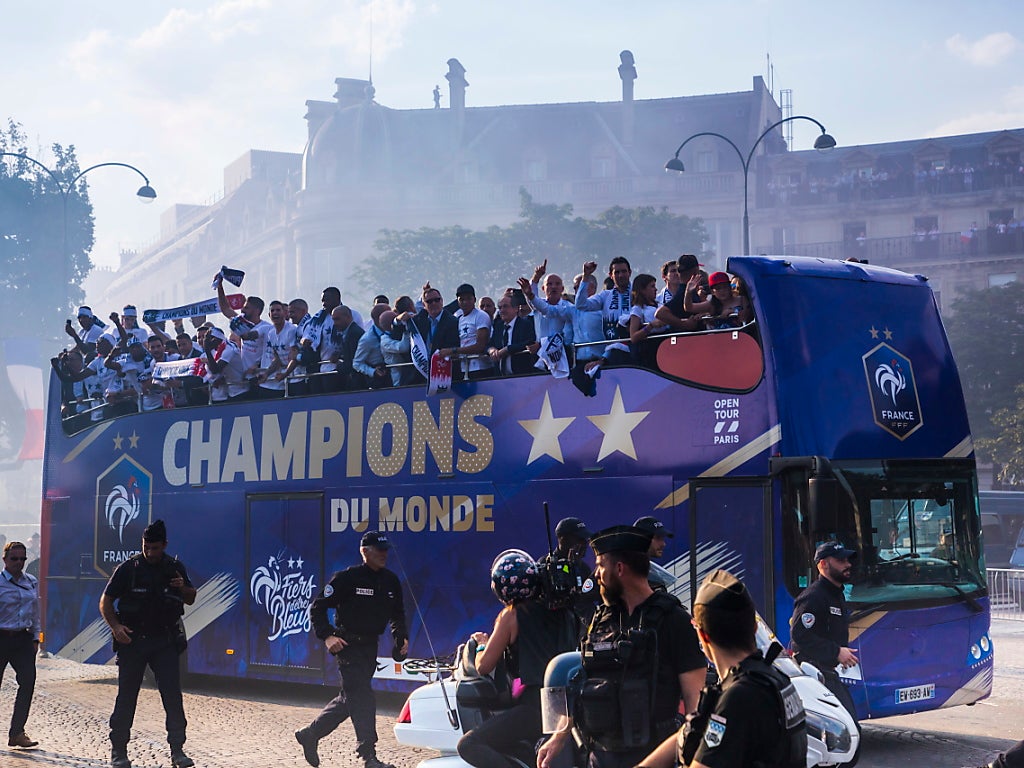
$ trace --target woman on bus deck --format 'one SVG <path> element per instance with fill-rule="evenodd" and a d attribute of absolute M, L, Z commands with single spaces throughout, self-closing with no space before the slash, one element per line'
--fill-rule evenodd
<path fill-rule="evenodd" d="M 655 320 L 655 314 L 658 308 L 657 295 L 657 282 L 654 276 L 647 274 L 639 274 L 632 281 L 632 307 L 630 312 L 628 329 L 632 352 L 640 364 L 649 368 L 656 367 L 655 355 L 657 348 L 657 343 L 648 343 L 649 338 L 653 335 L 666 332 L 669 327 Z"/>
<path fill-rule="evenodd" d="M 708 329 L 715 329 L 735 327 L 745 324 L 752 319 L 752 312 L 749 301 L 737 292 L 734 292 L 728 273 L 718 271 L 711 274 L 708 280 L 711 296 L 704 302 L 692 302 L 691 292 L 697 288 L 696 276 L 689 281 L 683 304 L 685 311 L 707 316 L 705 321 Z"/>

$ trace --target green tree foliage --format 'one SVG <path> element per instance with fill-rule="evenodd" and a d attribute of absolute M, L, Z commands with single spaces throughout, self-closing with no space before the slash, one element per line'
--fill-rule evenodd
<path fill-rule="evenodd" d="M 547 258 L 551 272 L 564 270 L 567 284 L 586 260 L 598 261 L 601 273 L 613 256 L 626 256 L 635 272 L 648 271 L 659 276 L 661 264 L 685 252 L 702 255 L 708 238 L 701 221 L 652 207 L 629 208 L 613 207 L 592 220 L 574 216 L 572 205 L 537 204 L 525 190 L 521 190 L 520 218 L 505 228 L 494 226 L 479 232 L 456 226 L 410 230 L 384 230 L 375 244 L 376 252 L 355 273 L 356 280 L 372 293 L 384 292 L 393 297 L 404 293 L 417 296 L 423 284 L 428 280 L 450 299 L 459 283 L 468 282 L 476 286 L 477 296 L 494 295 L 514 285 L 517 277 L 531 275 L 534 267 Z"/>
<path fill-rule="evenodd" d="M 24 132 L 19 124 L 9 121 L 6 129 L 0 133 L 0 152 L 29 155 L 47 166 L 53 175 L 35 163 L 8 155 L 0 159 L 0 296 L 4 309 L 0 319 L 0 337 L 27 336 L 52 340 L 61 337 L 61 327 L 83 295 L 80 286 L 92 267 L 89 255 L 94 241 L 94 222 L 85 182 L 81 178 L 72 188 L 71 183 L 80 170 L 73 146 L 52 145 L 48 157 L 40 158 L 40 152 L 28 151 Z"/>
<path fill-rule="evenodd" d="M 1006 439 L 1007 425 L 1011 423 L 1009 412 L 1016 412 L 1018 421 L 1024 414 L 1024 403 L 1017 388 L 1024 379 L 1024 283 L 1014 282 L 1004 286 L 970 291 L 953 303 L 952 315 L 946 323 L 950 343 L 959 369 L 972 431 L 980 458 L 995 463 L 997 475 L 1003 466 L 1008 466 L 1021 449 L 1019 441 L 1013 451 Z M 1019 483 L 1024 476 L 1018 469 L 1015 475 Z"/>
<path fill-rule="evenodd" d="M 981 441 L 981 448 L 992 457 L 995 464 L 995 478 L 1002 487 L 1017 487 L 1024 486 L 1024 385 L 1016 387 L 1014 400 L 1008 406 L 997 411 L 991 418 L 996 431 L 996 437 Z"/>

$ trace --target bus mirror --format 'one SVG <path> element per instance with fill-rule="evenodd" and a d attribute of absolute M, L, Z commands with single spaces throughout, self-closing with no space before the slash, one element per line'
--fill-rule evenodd
<path fill-rule="evenodd" d="M 839 530 L 838 518 L 839 494 L 838 481 L 831 478 L 810 477 L 808 483 L 809 521 L 812 535 L 823 533 L 834 534 Z"/>

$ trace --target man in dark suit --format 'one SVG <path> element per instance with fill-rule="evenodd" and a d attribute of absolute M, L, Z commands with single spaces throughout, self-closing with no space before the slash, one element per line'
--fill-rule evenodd
<path fill-rule="evenodd" d="M 332 328 L 334 352 L 330 360 L 336 364 L 336 376 L 332 377 L 333 391 L 347 391 L 366 387 L 363 375 L 353 369 L 353 362 L 360 337 L 364 334 L 363 328 L 354 321 L 351 309 L 345 305 L 340 305 L 332 310 L 333 330 Z"/>
<path fill-rule="evenodd" d="M 407 312 L 395 318 L 392 331 L 392 337 L 398 339 L 407 331 L 406 324 L 413 323 L 427 347 L 429 356 L 438 351 L 444 357 L 449 357 L 460 348 L 460 341 L 458 321 L 454 316 L 444 309 L 441 293 L 435 288 L 427 287 L 422 295 L 424 309 L 415 315 Z M 426 380 L 417 371 L 415 380 L 418 384 Z"/>
<path fill-rule="evenodd" d="M 513 375 L 531 372 L 536 361 L 536 336 L 532 315 L 524 318 L 519 316 L 519 307 L 513 295 L 507 292 L 497 303 L 497 315 L 494 319 L 488 352 L 494 365 L 502 375 Z"/>

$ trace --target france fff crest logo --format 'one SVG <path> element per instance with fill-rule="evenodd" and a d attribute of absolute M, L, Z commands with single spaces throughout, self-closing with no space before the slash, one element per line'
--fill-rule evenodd
<path fill-rule="evenodd" d="M 877 425 L 902 441 L 924 424 L 911 360 L 886 343 L 881 343 L 862 357 L 872 406 L 874 420 Z"/>
<path fill-rule="evenodd" d="M 151 507 L 152 475 L 137 462 L 125 454 L 97 477 L 94 531 L 95 547 L 93 561 L 95 570 L 109 577 L 117 565 L 139 552 L 143 530 L 151 521 Z"/>

